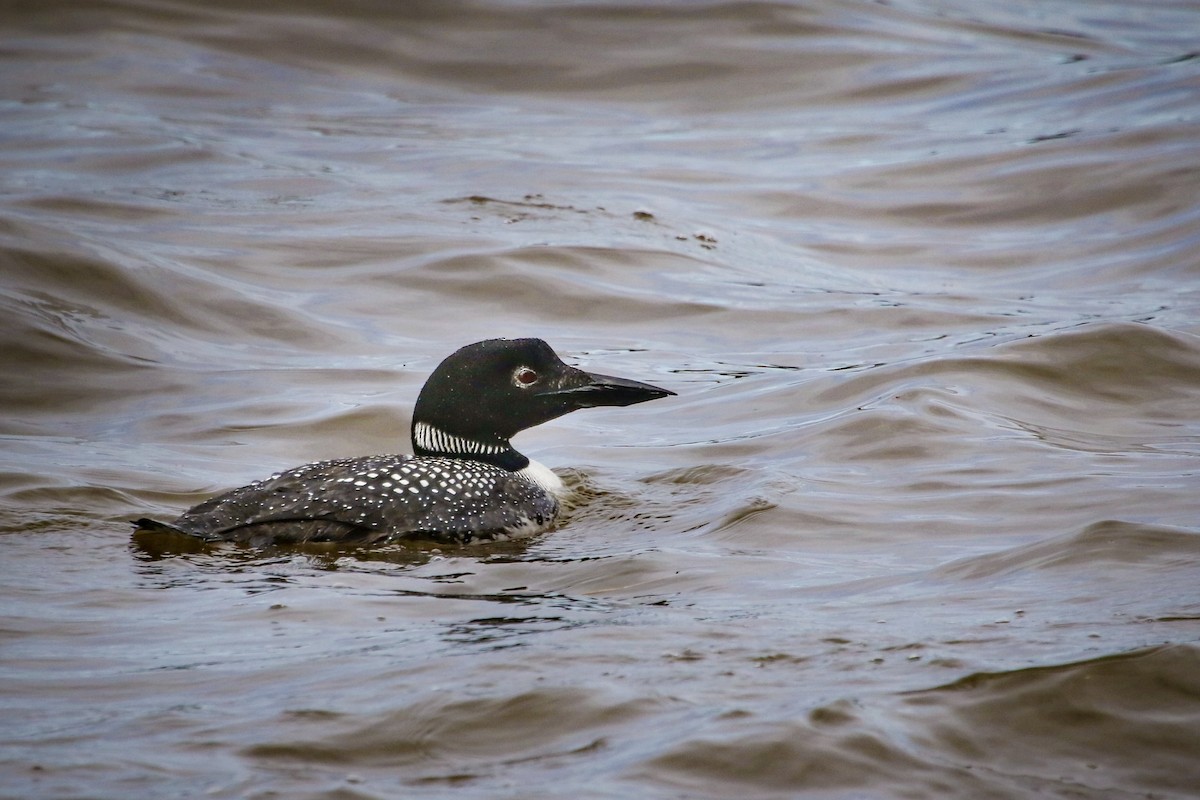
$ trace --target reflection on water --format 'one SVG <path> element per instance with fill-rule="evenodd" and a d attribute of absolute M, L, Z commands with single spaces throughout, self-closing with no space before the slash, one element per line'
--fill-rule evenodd
<path fill-rule="evenodd" d="M 1050 2 L 991 9 L 955 2 L 638 4 L 407 3 L 271 4 L 58 1 L 11 11 L 0 39 L 0 336 L 2 598 L 0 795 L 15 797 L 266 796 L 312 797 L 579 796 L 611 797 L 950 796 L 1190 797 L 1198 752 L 1200 357 L 1197 175 L 1197 9 L 1188 4 Z M 415 542 L 370 549 L 321 546 L 264 551 L 129 533 L 128 519 L 172 515 L 215 493 L 306 461 L 406 449 L 411 403 L 430 368 L 464 342 L 519 334 L 544 337 L 571 362 L 662 384 L 679 396 L 618 415 L 591 409 L 523 433 L 517 446 L 559 470 L 577 494 L 557 532 L 474 549 Z"/>

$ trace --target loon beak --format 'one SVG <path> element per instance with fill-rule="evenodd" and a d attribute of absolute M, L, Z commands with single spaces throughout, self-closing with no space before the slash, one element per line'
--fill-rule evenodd
<path fill-rule="evenodd" d="M 639 381 L 578 371 L 579 384 L 571 380 L 571 385 L 545 393 L 567 399 L 578 408 L 586 408 L 602 406 L 626 406 L 675 395 L 674 392 Z"/>

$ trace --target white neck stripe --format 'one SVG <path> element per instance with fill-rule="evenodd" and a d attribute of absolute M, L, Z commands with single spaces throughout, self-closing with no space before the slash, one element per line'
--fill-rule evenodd
<path fill-rule="evenodd" d="M 442 453 L 485 455 L 498 455 L 507 451 L 509 447 L 499 444 L 485 443 L 450 434 L 426 423 L 418 422 L 413 425 L 413 434 L 414 444 L 418 447 L 425 450 Z"/>

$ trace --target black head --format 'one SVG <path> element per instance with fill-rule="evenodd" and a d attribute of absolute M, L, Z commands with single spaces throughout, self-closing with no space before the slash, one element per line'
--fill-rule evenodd
<path fill-rule="evenodd" d="M 468 345 L 448 356 L 429 377 L 417 399 L 413 417 L 413 446 L 418 455 L 461 455 L 494 462 L 511 469 L 524 467 L 528 460 L 511 449 L 508 440 L 518 432 L 576 410 L 595 406 L 626 406 L 675 394 L 670 391 L 636 381 L 588 373 L 564 363 L 542 339 L 492 339 Z"/>

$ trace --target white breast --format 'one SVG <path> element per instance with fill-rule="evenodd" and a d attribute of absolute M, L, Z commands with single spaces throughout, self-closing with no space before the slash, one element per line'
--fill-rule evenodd
<path fill-rule="evenodd" d="M 565 486 L 561 478 L 546 466 L 534 460 L 530 459 L 529 465 L 517 473 L 523 477 L 541 487 L 556 497 L 561 498 L 566 494 Z"/>

